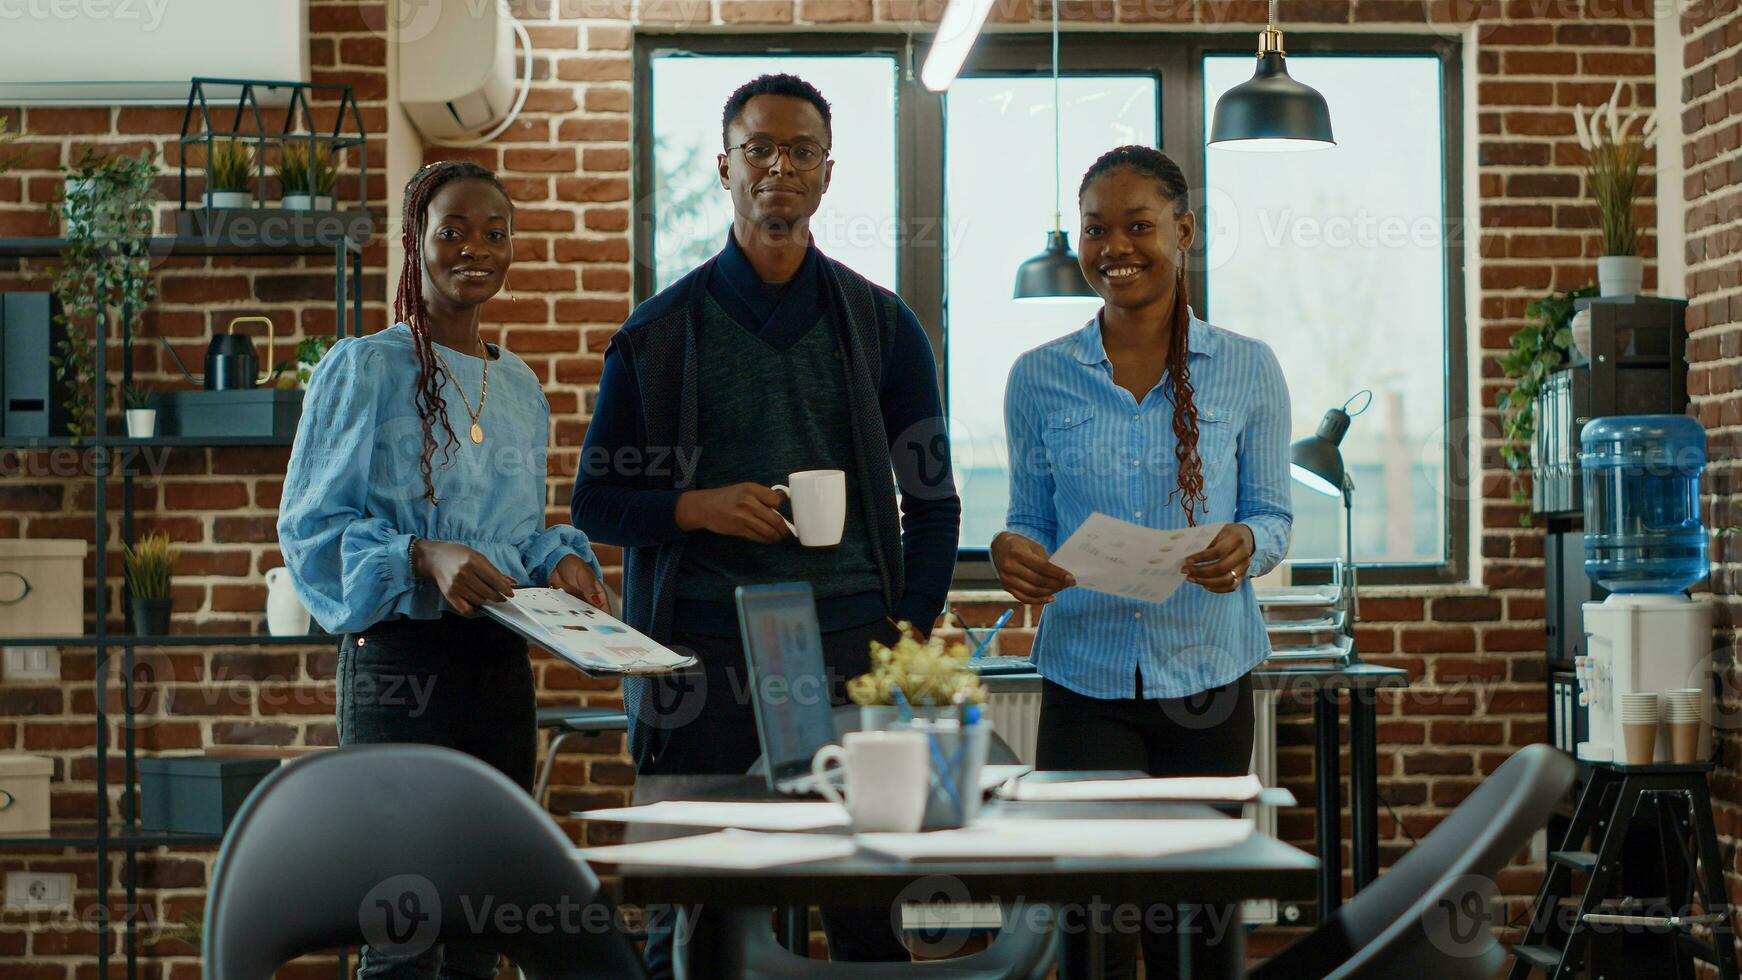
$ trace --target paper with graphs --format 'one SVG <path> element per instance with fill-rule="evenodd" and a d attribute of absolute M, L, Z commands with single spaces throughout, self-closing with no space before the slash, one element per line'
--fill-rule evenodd
<path fill-rule="evenodd" d="M 1079 587 L 1142 601 L 1157 603 L 1167 600 L 1186 580 L 1182 567 L 1185 558 L 1207 547 L 1224 525 L 1216 524 L 1172 530 L 1153 529 L 1098 513 L 1092 514 L 1051 557 L 1052 563 L 1073 574 Z"/>

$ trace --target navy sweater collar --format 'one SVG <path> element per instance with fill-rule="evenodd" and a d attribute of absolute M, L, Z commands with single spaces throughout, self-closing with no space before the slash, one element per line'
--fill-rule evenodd
<path fill-rule="evenodd" d="M 708 285 L 709 294 L 744 328 L 779 350 L 799 340 L 821 317 L 826 306 L 821 255 L 813 241 L 793 279 L 780 291 L 762 281 L 729 229 L 726 243 L 714 262 Z"/>

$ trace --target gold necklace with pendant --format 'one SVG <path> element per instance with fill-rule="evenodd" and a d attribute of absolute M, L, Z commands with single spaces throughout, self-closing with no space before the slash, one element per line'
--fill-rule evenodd
<path fill-rule="evenodd" d="M 470 438 L 474 444 L 482 444 L 485 436 L 484 431 L 479 421 L 487 396 L 488 386 L 488 374 L 490 358 L 480 338 L 479 343 L 484 362 L 480 400 L 477 411 L 473 411 L 465 392 L 443 356 L 433 342 L 430 348 L 440 362 L 444 370 L 460 395 L 467 412 L 471 419 Z"/>

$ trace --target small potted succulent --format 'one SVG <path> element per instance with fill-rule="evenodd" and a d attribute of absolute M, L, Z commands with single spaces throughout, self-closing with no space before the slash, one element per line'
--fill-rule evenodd
<path fill-rule="evenodd" d="M 126 431 L 129 438 L 149 438 L 155 435 L 156 411 L 150 405 L 151 390 L 147 387 L 129 385 L 124 390 Z"/>
<path fill-rule="evenodd" d="M 965 703 L 983 704 L 988 694 L 978 675 L 966 666 L 971 656 L 963 643 L 947 645 L 939 635 L 923 641 L 909 623 L 901 623 L 902 637 L 893 648 L 873 641 L 870 646 L 871 671 L 847 682 L 848 697 L 861 708 L 861 729 L 883 731 L 902 719 L 901 700 L 919 718 L 937 718 Z"/>
<path fill-rule="evenodd" d="M 213 208 L 240 209 L 250 206 L 251 195 L 247 188 L 255 163 L 254 150 L 241 139 L 228 138 L 212 140 L 206 166 L 208 185 L 205 197 L 206 205 Z"/>
<path fill-rule="evenodd" d="M 276 170 L 282 194 L 282 207 L 287 210 L 314 211 L 330 211 L 334 209 L 333 193 L 337 178 L 337 167 L 331 149 L 292 139 L 281 149 Z"/>
<path fill-rule="evenodd" d="M 178 552 L 171 547 L 167 533 L 161 530 L 148 533 L 141 538 L 136 547 L 125 547 L 123 558 L 125 577 L 130 592 L 135 635 L 143 636 L 162 636 L 168 634 L 171 608 L 171 583 Z"/>

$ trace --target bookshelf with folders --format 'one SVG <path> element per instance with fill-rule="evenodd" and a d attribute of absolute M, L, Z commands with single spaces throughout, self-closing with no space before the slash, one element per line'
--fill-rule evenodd
<path fill-rule="evenodd" d="M 1590 311 L 1591 330 L 1586 349 L 1544 380 L 1536 400 L 1536 432 L 1532 446 L 1532 509 L 1536 523 L 1544 528 L 1546 650 L 1550 740 L 1571 753 L 1585 734 L 1574 662 L 1585 650 L 1581 605 L 1606 598 L 1607 592 L 1586 577 L 1584 567 L 1582 474 L 1578 463 L 1582 428 L 1591 418 L 1638 414 L 1682 414 L 1687 407 L 1685 301 L 1641 296 L 1578 299 L 1577 309 Z"/>

